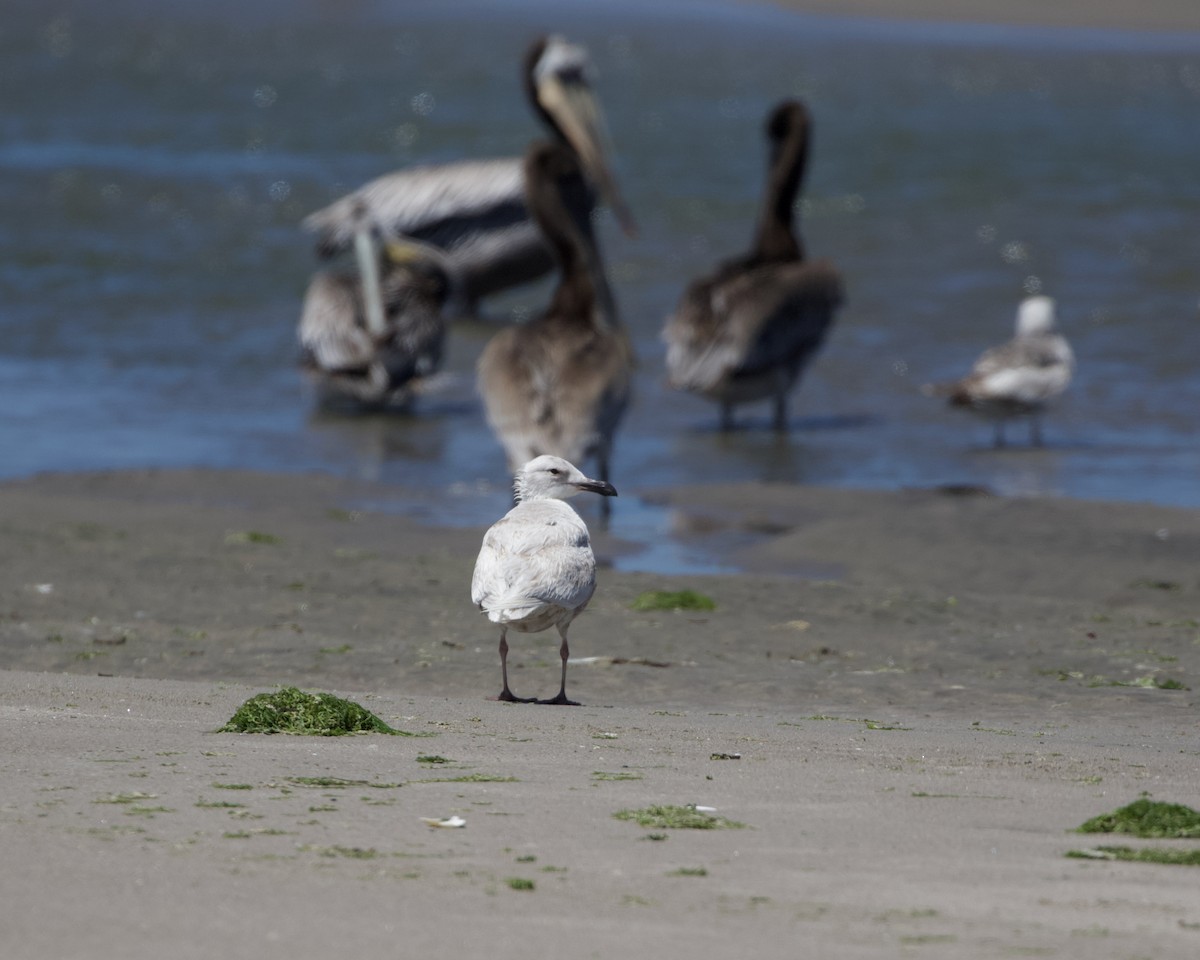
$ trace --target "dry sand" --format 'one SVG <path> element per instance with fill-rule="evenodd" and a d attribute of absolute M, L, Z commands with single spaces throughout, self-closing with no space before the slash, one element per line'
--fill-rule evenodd
<path fill-rule="evenodd" d="M 589 957 L 1188 957 L 1200 951 L 1200 883 L 1193 868 L 1067 859 L 1098 840 L 1068 831 L 1145 793 L 1200 807 L 1196 705 L 1200 671 L 1200 524 L 1194 511 L 927 492 L 862 493 L 783 487 L 722 487 L 671 491 L 681 537 L 703 538 L 754 572 L 682 579 L 603 570 L 596 601 L 574 627 L 571 691 L 583 708 L 497 704 L 496 634 L 469 605 L 468 581 L 481 530 L 432 530 L 396 515 L 346 513 L 346 504 L 389 501 L 397 491 L 335 479 L 206 472 L 144 472 L 42 478 L 0 486 L 0 668 L 0 850 L 0 954 L 6 958 L 323 957 L 335 953 L 511 957 L 566 952 Z M 242 701 L 281 682 L 347 694 L 420 739 L 371 736 L 330 739 L 215 734 Z M 711 805 L 745 829 L 666 832 L 665 840 L 612 814 L 657 803 Z M 556 685 L 555 640 L 549 634 L 514 638 L 514 689 L 549 695 Z M 644 589 L 700 589 L 719 603 L 712 613 L 635 613 L 629 604 Z M 464 817 L 464 829 L 429 829 L 421 818 Z M 601 557 L 619 556 L 623 545 L 596 537 Z"/>

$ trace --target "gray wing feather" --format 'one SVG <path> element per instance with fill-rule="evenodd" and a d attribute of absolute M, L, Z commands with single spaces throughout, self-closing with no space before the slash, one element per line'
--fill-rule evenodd
<path fill-rule="evenodd" d="M 546 604 L 573 610 L 587 603 L 595 589 L 595 562 L 585 524 L 570 507 L 556 501 L 537 501 L 519 505 L 504 518 L 491 527 L 485 536 L 472 579 L 472 601 L 485 610 L 533 610 Z"/>
<path fill-rule="evenodd" d="M 1061 394 L 1069 384 L 1073 371 L 1074 361 L 1073 354 L 1065 338 L 1052 334 L 1020 337 L 984 352 L 976 362 L 970 375 L 961 382 L 961 387 L 974 398 L 1004 400 L 1027 404 L 1043 403 Z"/>
<path fill-rule="evenodd" d="M 303 227 L 317 235 L 322 254 L 331 255 L 349 248 L 364 210 L 369 220 L 391 233 L 428 239 L 448 248 L 453 246 L 453 236 L 474 233 L 472 225 L 507 208 L 515 208 L 518 219 L 524 216 L 523 181 L 519 158 L 500 158 L 440 165 L 419 166 L 381 176 L 303 220 Z"/>
<path fill-rule="evenodd" d="M 668 345 L 668 366 L 673 384 L 685 389 L 712 390 L 727 378 L 773 367 L 815 350 L 821 343 L 843 298 L 840 276 L 827 260 L 768 267 L 738 275 L 722 282 L 700 281 L 691 286 L 663 333 Z"/>
<path fill-rule="evenodd" d="M 354 321 L 358 307 L 357 278 L 346 275 L 321 272 L 314 276 L 306 293 L 298 333 L 301 346 L 318 368 L 332 370 L 363 367 L 371 362 L 375 353 L 375 345 L 365 329 Z"/>

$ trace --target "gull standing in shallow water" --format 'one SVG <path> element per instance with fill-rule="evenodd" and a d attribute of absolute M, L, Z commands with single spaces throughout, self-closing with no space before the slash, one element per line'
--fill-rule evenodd
<path fill-rule="evenodd" d="M 525 164 L 527 202 L 531 213 L 554 252 L 560 269 L 560 280 L 545 311 L 527 323 L 502 329 L 489 342 L 478 360 L 478 381 L 489 425 L 506 450 L 509 468 L 514 471 L 540 454 L 554 454 L 577 464 L 594 457 L 599 478 L 607 482 L 614 433 L 629 401 L 634 361 L 632 346 L 618 319 L 589 217 L 572 199 L 587 189 L 578 160 L 570 150 L 552 142 L 537 142 L 528 149 Z"/>
<path fill-rule="evenodd" d="M 618 492 L 606 481 L 588 479 L 578 468 L 560 457 L 543 455 L 529 462 L 516 474 L 514 486 L 517 504 L 485 534 L 472 579 L 471 599 L 491 622 L 501 625 L 499 646 L 503 687 L 497 700 L 579 705 L 566 697 L 565 682 L 569 650 L 567 632 L 571 621 L 583 611 L 595 591 L 595 561 L 586 524 L 564 500 L 586 491 L 613 498 Z M 542 631 L 555 625 L 561 638 L 561 684 L 557 696 L 548 700 L 516 697 L 510 690 L 507 674 L 508 629 L 529 633 Z"/>
<path fill-rule="evenodd" d="M 1050 402 L 1062 394 L 1070 383 L 1074 366 L 1074 356 L 1067 340 L 1055 331 L 1055 302 L 1051 297 L 1035 296 L 1024 299 L 1020 305 L 1016 322 L 1016 336 L 1009 342 L 987 350 L 979 358 L 968 376 L 950 383 L 927 385 L 923 390 L 927 395 L 948 397 L 949 406 L 963 408 L 994 421 L 995 427 L 994 445 L 998 448 L 1005 445 L 1004 427 L 1007 420 L 1025 416 L 1030 419 L 1030 443 L 1036 447 L 1042 444 L 1040 416 Z"/>
<path fill-rule="evenodd" d="M 720 429 L 731 429 L 733 405 L 772 398 L 776 431 L 787 429 L 787 397 L 803 370 L 821 346 L 843 297 L 841 276 L 828 260 L 808 261 L 794 225 L 793 208 L 806 170 L 811 118 L 802 102 L 788 99 L 777 105 L 767 117 L 766 132 L 770 147 L 768 176 L 762 210 L 751 251 L 721 264 L 713 272 L 690 283 L 661 334 L 667 346 L 666 365 L 671 386 L 716 401 L 721 406 Z"/>

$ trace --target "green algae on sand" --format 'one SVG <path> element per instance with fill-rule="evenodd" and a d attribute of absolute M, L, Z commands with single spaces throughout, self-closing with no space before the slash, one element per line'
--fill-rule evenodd
<path fill-rule="evenodd" d="M 1200 812 L 1184 805 L 1153 801 L 1146 797 L 1142 798 L 1111 813 L 1098 816 L 1084 822 L 1076 831 L 1080 833 L 1116 833 L 1142 838 L 1165 839 L 1200 839 Z M 1099 846 L 1091 849 L 1067 851 L 1066 856 L 1076 858 L 1130 861 L 1148 863 L 1191 866 L 1200 866 L 1200 849 L 1169 849 L 1157 846 L 1134 848 L 1126 846 Z"/>
<path fill-rule="evenodd" d="M 338 736 L 359 733 L 377 733 L 406 736 L 413 735 L 391 727 L 378 717 L 358 704 L 326 693 L 307 693 L 295 687 L 284 687 L 272 693 L 259 694 L 247 700 L 217 732 L 262 733 L 280 733 L 315 736 Z"/>
<path fill-rule="evenodd" d="M 1184 805 L 1153 801 L 1144 797 L 1111 813 L 1098 816 L 1085 821 L 1076 831 L 1082 833 L 1118 833 L 1147 838 L 1200 838 L 1200 812 Z"/>
<path fill-rule="evenodd" d="M 742 829 L 744 824 L 719 816 L 693 805 L 656 805 L 635 810 L 622 810 L 613 814 L 614 818 L 621 820 L 631 820 L 644 827 L 661 829 L 665 828 L 682 829 Z"/>
<path fill-rule="evenodd" d="M 715 610 L 716 604 L 712 599 L 705 595 L 689 589 L 679 591 L 647 591 L 640 594 L 631 604 L 631 608 L 636 611 L 679 610 Z"/>
<path fill-rule="evenodd" d="M 1200 850 L 1195 849 L 1185 850 L 1164 849 L 1160 847 L 1136 848 L 1125 846 L 1100 846 L 1087 850 L 1073 850 L 1066 853 L 1069 858 L 1112 860 L 1183 866 L 1200 866 Z"/>

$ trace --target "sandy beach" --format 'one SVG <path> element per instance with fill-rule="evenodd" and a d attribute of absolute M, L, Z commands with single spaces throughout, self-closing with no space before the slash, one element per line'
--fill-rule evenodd
<path fill-rule="evenodd" d="M 4 592 L 0 700 L 5 729 L 0 834 L 11 864 L 0 883 L 6 957 L 321 956 L 340 949 L 512 957 L 567 949 L 589 955 L 728 956 L 899 956 L 1193 957 L 1200 941 L 1200 894 L 1188 868 L 1067 859 L 1097 841 L 1069 831 L 1142 795 L 1200 806 L 1195 680 L 1200 674 L 1196 568 L 1200 533 L 1193 511 L 941 492 L 862 493 L 788 487 L 719 487 L 643 493 L 672 504 L 680 537 L 704 537 L 746 566 L 745 575 L 675 578 L 602 569 L 596 600 L 574 627 L 570 685 L 580 709 L 497 704 L 496 635 L 470 606 L 467 586 L 481 530 L 434 530 L 397 515 L 347 513 L 345 503 L 388 500 L 389 490 L 344 480 L 201 471 L 153 471 L 37 478 L 0 487 Z M 330 739 L 214 733 L 250 695 L 288 684 L 347 695 L 419 739 L 376 735 Z M 743 829 L 654 832 L 613 816 L 656 804 L 709 805 Z M 554 639 L 520 636 L 510 659 L 515 690 L 548 695 L 557 682 Z M 642 591 L 688 587 L 715 599 L 715 611 L 644 613 L 630 608 Z M 420 817 L 465 819 L 462 829 L 429 829 Z M 602 563 L 623 548 L 598 535 Z"/>

